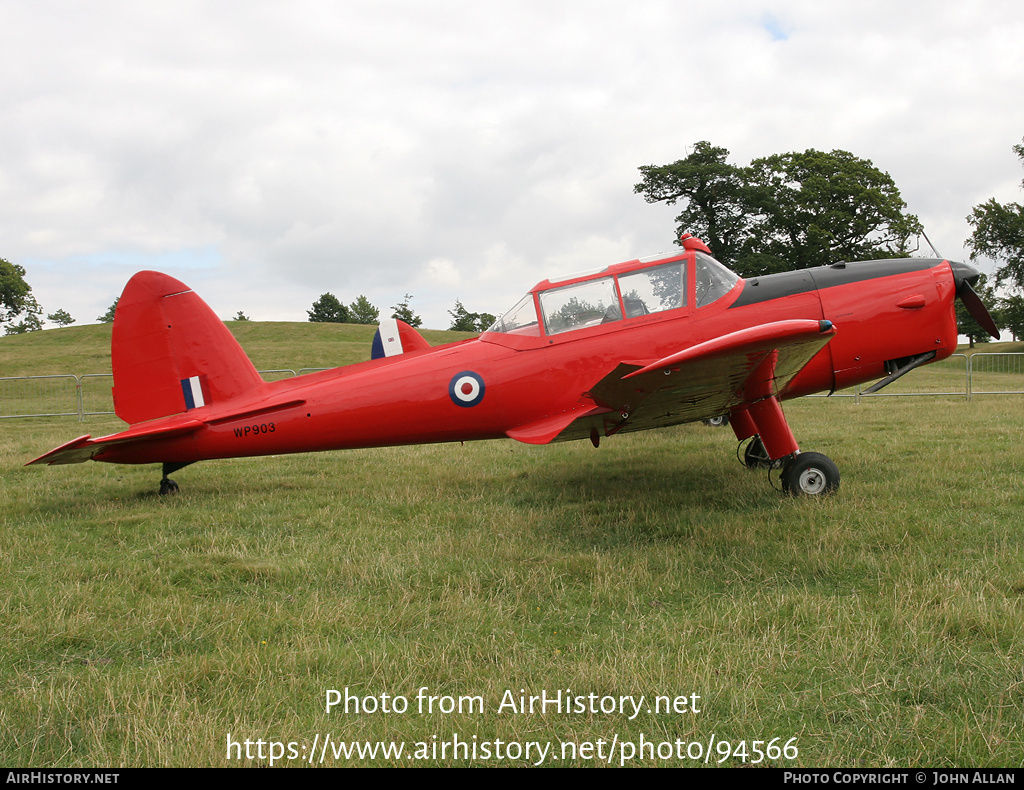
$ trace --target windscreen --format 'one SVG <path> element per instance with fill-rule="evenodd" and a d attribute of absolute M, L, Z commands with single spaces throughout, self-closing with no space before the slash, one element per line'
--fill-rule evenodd
<path fill-rule="evenodd" d="M 696 291 L 696 306 L 699 308 L 712 303 L 729 292 L 740 278 L 723 265 L 707 254 L 698 251 L 695 253 L 696 259 L 695 275 Z"/>
<path fill-rule="evenodd" d="M 487 331 L 491 332 L 523 334 L 539 336 L 540 332 L 532 292 L 525 296 L 512 308 L 500 317 L 495 322 Z"/>

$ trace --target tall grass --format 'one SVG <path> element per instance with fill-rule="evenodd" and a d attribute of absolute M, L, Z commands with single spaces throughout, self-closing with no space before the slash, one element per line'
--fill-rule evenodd
<path fill-rule="evenodd" d="M 0 657 L 0 764 L 38 766 L 184 766 L 270 764 L 255 755 L 255 740 L 295 742 L 298 758 L 274 764 L 305 765 L 315 739 L 439 744 L 448 740 L 552 743 L 618 743 L 744 743 L 750 762 L 753 741 L 794 740 L 799 756 L 768 762 L 796 766 L 1020 766 L 1024 752 L 1024 560 L 1022 552 L 1024 397 L 804 400 L 785 405 L 801 447 L 830 454 L 844 475 L 839 494 L 824 501 L 787 498 L 737 462 L 731 431 L 692 426 L 613 437 L 596 450 L 585 442 L 538 448 L 505 441 L 198 463 L 176 474 L 181 495 L 157 497 L 158 468 L 96 464 L 26 469 L 22 463 L 81 432 L 102 434 L 119 428 L 114 420 L 10 420 L 0 423 L 0 613 L 5 628 Z M 568 690 L 583 696 L 645 695 L 645 708 L 632 719 L 627 712 L 499 712 L 504 696 Z M 412 707 L 403 714 L 327 712 L 325 692 L 346 689 L 358 696 L 405 695 Z M 537 759 L 469 759 L 450 753 L 436 759 L 326 758 L 325 765 L 533 764 Z M 482 697 L 485 711 L 417 712 L 416 693 L 424 686 L 430 696 Z M 653 696 L 698 698 L 699 712 L 648 712 Z M 653 754 L 628 765 L 689 765 L 690 759 Z M 253 758 L 229 756 L 227 735 L 252 742 Z M 545 764 L 605 764 L 597 756 Z"/>

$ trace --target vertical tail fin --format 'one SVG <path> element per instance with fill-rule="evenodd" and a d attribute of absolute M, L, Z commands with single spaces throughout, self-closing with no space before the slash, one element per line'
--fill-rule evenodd
<path fill-rule="evenodd" d="M 381 319 L 373 340 L 371 350 L 371 359 L 396 356 L 413 351 L 421 350 L 430 348 L 430 344 L 414 328 L 404 321 L 393 318 Z"/>
<path fill-rule="evenodd" d="M 229 330 L 200 297 L 175 278 L 154 271 L 144 271 L 133 276 L 126 286 L 117 304 L 112 334 L 112 356 L 115 413 L 130 424 L 176 414 L 236 397 L 262 384 L 262 379 Z"/>

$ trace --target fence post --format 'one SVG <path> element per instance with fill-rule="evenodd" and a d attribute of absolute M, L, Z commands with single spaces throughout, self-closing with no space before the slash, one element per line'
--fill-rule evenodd
<path fill-rule="evenodd" d="M 967 380 L 966 385 L 966 399 L 968 402 L 972 401 L 973 389 L 973 355 L 967 356 L 966 371 Z"/>

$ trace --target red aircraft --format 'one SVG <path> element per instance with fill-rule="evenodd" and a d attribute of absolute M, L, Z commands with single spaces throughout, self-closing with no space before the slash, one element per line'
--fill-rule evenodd
<path fill-rule="evenodd" d="M 533 445 L 588 437 L 596 448 L 603 437 L 727 415 L 738 440 L 749 440 L 743 456 L 747 466 L 780 466 L 783 489 L 792 494 L 820 495 L 838 488 L 837 465 L 820 453 L 800 451 L 779 403 L 783 400 L 876 380 L 875 391 L 920 365 L 948 357 L 958 344 L 954 299 L 958 295 L 981 324 L 998 337 L 993 321 L 971 287 L 980 272 L 963 263 L 913 258 L 846 263 L 744 280 L 716 261 L 702 241 L 684 234 L 681 250 L 538 284 L 479 337 L 432 348 L 410 325 L 391 319 L 380 323 L 370 361 L 274 382 L 264 382 L 222 321 L 188 286 L 165 274 L 144 271 L 131 278 L 117 304 L 112 339 L 115 412 L 130 428 L 98 439 L 82 435 L 34 460 L 32 464 L 67 464 L 90 460 L 130 464 L 162 463 L 161 494 L 179 489 L 168 475 L 196 460 L 508 437 Z"/>

